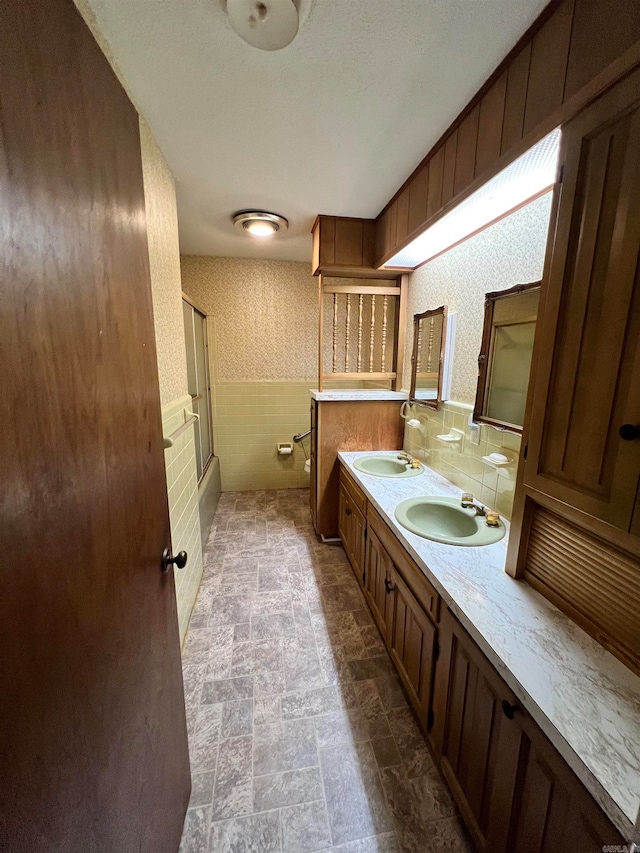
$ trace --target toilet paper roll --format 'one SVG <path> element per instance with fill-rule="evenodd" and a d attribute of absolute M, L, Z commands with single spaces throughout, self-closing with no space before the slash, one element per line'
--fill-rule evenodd
<path fill-rule="evenodd" d="M 286 455 L 291 455 L 293 451 L 291 447 L 282 447 L 278 448 L 278 454 L 288 456 Z"/>

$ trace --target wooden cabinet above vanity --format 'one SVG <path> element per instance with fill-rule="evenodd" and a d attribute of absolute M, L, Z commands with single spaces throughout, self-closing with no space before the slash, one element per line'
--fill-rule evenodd
<path fill-rule="evenodd" d="M 503 572 L 504 545 L 475 548 L 435 545 L 433 567 L 422 564 L 399 537 L 390 509 L 381 512 L 372 500 L 394 507 L 403 489 L 429 491 L 438 480 L 427 472 L 400 487 L 398 479 L 391 490 L 378 478 L 362 476 L 340 457 L 340 534 L 348 557 L 411 704 L 437 758 L 477 849 L 486 853 L 554 853 L 575 848 L 585 853 L 600 853 L 604 845 L 623 844 L 631 826 L 629 806 L 623 818 L 618 803 L 625 785 L 636 777 L 633 768 L 625 767 L 619 790 L 608 793 L 600 781 L 623 766 L 614 754 L 603 756 L 608 766 L 597 779 L 583 765 L 579 750 L 611 750 L 611 739 L 593 726 L 589 705 L 577 700 L 575 707 L 555 708 L 559 720 L 551 720 L 540 711 L 550 696 L 536 693 L 536 686 L 550 684 L 564 703 L 572 703 L 572 690 L 586 693 L 604 718 L 608 701 L 615 707 L 625 687 L 634 684 L 625 712 L 635 716 L 616 732 L 622 754 L 640 752 L 640 712 L 640 684 L 611 658 L 611 665 L 601 675 L 603 696 L 594 695 L 590 679 L 598 677 L 586 661 L 599 658 L 596 644 L 584 635 L 584 648 L 568 648 L 557 654 L 557 671 L 546 665 L 544 644 L 557 649 L 562 632 L 548 603 Z M 494 638 L 511 637 L 519 614 L 533 608 L 532 625 L 518 625 L 521 635 L 508 647 L 515 663 L 495 665 L 470 634 L 493 623 Z M 461 598 L 461 605 L 477 607 L 479 628 L 463 626 L 453 611 L 458 608 L 452 591 L 456 576 L 468 571 L 469 598 Z M 586 669 L 584 675 L 574 671 L 574 683 L 568 686 L 559 675 L 573 653 Z M 494 579 L 509 615 L 491 602 L 498 595 L 488 588 Z M 518 678 L 530 677 L 523 687 L 512 680 L 511 665 Z M 577 643 L 567 619 L 566 643 Z M 492 653 L 511 659 L 496 641 Z M 544 636 L 546 619 L 559 633 Z M 620 695 L 612 685 L 616 677 L 621 679 Z M 518 654 L 531 654 L 529 661 L 518 662 Z M 487 552 L 490 571 L 480 560 Z M 538 676 L 531 669 L 536 666 L 545 668 Z M 512 604 L 503 599 L 512 590 Z M 446 589 L 438 589 L 438 577 Z M 344 454 L 352 462 L 355 454 Z"/>
<path fill-rule="evenodd" d="M 508 571 L 527 580 L 637 673 L 640 669 L 640 386 L 640 68 L 622 80 L 563 126 L 560 159 L 562 179 L 553 194 L 556 213 L 555 233 L 549 241 L 533 357 L 532 379 L 523 436 L 527 458 L 521 462 L 515 501 Z"/>

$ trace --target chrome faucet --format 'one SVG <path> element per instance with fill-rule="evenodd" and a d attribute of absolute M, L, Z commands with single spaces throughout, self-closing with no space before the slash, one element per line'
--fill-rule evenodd
<path fill-rule="evenodd" d="M 410 468 L 415 469 L 420 467 L 420 462 L 416 459 L 410 454 L 405 451 L 398 452 L 397 458 L 402 461 L 406 462 Z"/>
<path fill-rule="evenodd" d="M 476 515 L 486 516 L 487 512 L 486 507 L 477 503 L 476 502 L 472 493 L 463 493 L 461 500 L 461 504 L 462 508 L 471 508 L 475 509 Z"/>

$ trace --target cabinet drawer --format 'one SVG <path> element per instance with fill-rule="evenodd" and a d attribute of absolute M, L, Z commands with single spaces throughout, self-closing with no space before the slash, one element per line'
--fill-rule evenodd
<path fill-rule="evenodd" d="M 340 469 L 340 483 L 347 491 L 352 499 L 353 502 L 362 513 L 366 515 L 367 503 L 367 499 L 364 493 L 356 483 L 347 470 L 345 466 L 341 462 Z"/>
<path fill-rule="evenodd" d="M 367 511 L 367 520 L 369 525 L 375 532 L 381 542 L 391 557 L 396 567 L 424 610 L 428 613 L 432 620 L 437 623 L 439 619 L 441 597 L 419 567 L 406 552 L 393 533 L 375 509 L 370 504 Z"/>

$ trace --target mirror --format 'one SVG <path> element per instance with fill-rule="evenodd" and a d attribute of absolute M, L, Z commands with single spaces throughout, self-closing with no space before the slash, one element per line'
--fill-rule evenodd
<path fill-rule="evenodd" d="M 410 400 L 438 410 L 442 401 L 443 364 L 444 358 L 447 312 L 446 305 L 414 316 L 414 332 L 411 379 Z"/>
<path fill-rule="evenodd" d="M 529 380 L 541 281 L 516 286 L 507 290 L 485 294 L 485 314 L 481 352 L 478 359 L 479 371 L 474 416 L 474 421 L 487 423 L 516 432 L 522 431 Z"/>

